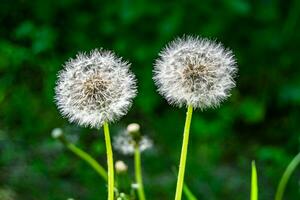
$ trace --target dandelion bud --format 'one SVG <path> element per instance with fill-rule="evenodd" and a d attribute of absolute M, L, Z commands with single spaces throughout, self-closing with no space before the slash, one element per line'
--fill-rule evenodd
<path fill-rule="evenodd" d="M 120 161 L 116 161 L 115 166 L 116 172 L 120 174 L 120 173 L 124 173 L 127 172 L 128 168 L 127 166 L 123 161 L 119 160 Z"/>
<path fill-rule="evenodd" d="M 131 188 L 136 189 L 140 188 L 139 187 L 139 184 L 137 183 L 132 183 L 131 186 Z"/>
<path fill-rule="evenodd" d="M 158 88 L 159 93 L 165 97 L 169 103 L 180 107 L 190 105 L 196 108 L 204 109 L 217 106 L 230 95 L 230 91 L 235 85 L 234 77 L 235 77 L 237 70 L 236 62 L 233 55 L 232 51 L 224 48 L 222 44 L 210 40 L 197 37 L 186 36 L 175 40 L 168 45 L 161 51 L 160 56 L 156 61 L 154 68 L 154 76 L 153 78 Z"/>
<path fill-rule="evenodd" d="M 133 138 L 136 142 L 137 143 L 139 142 L 141 138 L 140 129 L 140 125 L 136 123 L 132 123 L 127 126 L 127 131 Z"/>
<path fill-rule="evenodd" d="M 63 135 L 63 130 L 60 128 L 56 128 L 52 130 L 51 135 L 54 139 L 57 139 L 62 137 Z"/>
<path fill-rule="evenodd" d="M 127 130 L 129 133 L 138 132 L 140 131 L 140 125 L 136 123 L 132 123 L 127 126 Z"/>

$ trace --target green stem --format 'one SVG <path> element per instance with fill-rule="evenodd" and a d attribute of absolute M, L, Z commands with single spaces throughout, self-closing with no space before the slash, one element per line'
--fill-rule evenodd
<path fill-rule="evenodd" d="M 294 159 L 291 162 L 288 166 L 283 175 L 278 186 L 275 198 L 275 200 L 282 200 L 285 189 L 288 181 L 290 177 L 296 168 L 300 163 L 300 153 L 298 153 Z"/>
<path fill-rule="evenodd" d="M 134 159 L 135 165 L 135 172 L 136 182 L 138 185 L 137 189 L 139 198 L 139 200 L 146 200 L 144 190 L 142 177 L 141 162 L 141 157 L 139 147 L 137 144 L 135 147 Z"/>
<path fill-rule="evenodd" d="M 186 116 L 185 126 L 184 129 L 183 142 L 182 146 L 180 162 L 178 175 L 176 191 L 175 200 L 181 200 L 182 195 L 182 191 L 184 183 L 184 177 L 185 169 L 187 154 L 189 137 L 190 127 L 192 116 L 193 107 L 190 105 L 189 104 Z"/>
<path fill-rule="evenodd" d="M 113 156 L 111 142 L 109 130 L 108 124 L 106 123 L 104 123 L 104 133 L 106 146 L 107 156 L 108 174 L 108 200 L 114 200 L 114 171 Z"/>
<path fill-rule="evenodd" d="M 64 142 L 64 143 L 68 149 L 76 155 L 83 160 L 93 168 L 106 182 L 107 180 L 107 174 L 105 169 L 93 158 L 87 153 L 74 145 L 74 144 L 68 142 Z"/>
<path fill-rule="evenodd" d="M 251 200 L 258 200 L 258 189 L 257 176 L 257 172 L 256 168 L 255 161 L 252 161 L 252 168 L 251 183 Z"/>
<path fill-rule="evenodd" d="M 184 184 L 183 188 L 183 192 L 184 192 L 188 200 L 197 200 L 196 196 L 194 195 L 186 184 Z"/>

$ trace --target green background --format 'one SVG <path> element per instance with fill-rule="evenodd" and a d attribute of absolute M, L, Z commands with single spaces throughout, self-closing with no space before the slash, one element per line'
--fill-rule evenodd
<path fill-rule="evenodd" d="M 52 129 L 58 127 L 64 129 L 69 139 L 92 154 L 105 166 L 106 161 L 104 144 L 102 131 L 80 128 L 62 118 L 53 101 L 56 74 L 68 58 L 75 56 L 78 51 L 87 51 L 101 47 L 112 50 L 132 63 L 132 69 L 138 80 L 138 95 L 128 115 L 111 126 L 113 136 L 131 122 L 141 123 L 143 133 L 148 135 L 154 140 L 154 148 L 143 154 L 143 168 L 146 192 L 148 199 L 172 199 L 174 195 L 176 178 L 172 171 L 173 167 L 178 165 L 186 109 L 172 107 L 157 93 L 152 78 L 152 67 L 154 61 L 165 44 L 179 36 L 190 34 L 216 39 L 234 51 L 239 67 L 237 86 L 232 92 L 232 96 L 217 109 L 194 112 L 186 173 L 186 181 L 191 189 L 199 199 L 211 200 L 218 199 L 249 200 L 251 160 L 256 160 L 258 170 L 260 199 L 265 200 L 273 199 L 278 182 L 286 166 L 299 150 L 300 92 L 299 48 L 300 44 L 300 1 L 259 0 L 255 1 L 237 0 L 205 1 L 122 1 L 36 0 L 0 0 L 0 200 L 58 200 L 70 198 L 85 200 L 106 199 L 106 187 L 104 182 L 84 163 L 69 152 L 58 142 L 51 138 Z M 285 197 L 290 200 L 299 199 L 300 192 L 299 183 L 300 170 L 297 170 L 288 185 Z M 132 174 L 132 158 L 115 153 L 115 159 L 125 160 Z"/>

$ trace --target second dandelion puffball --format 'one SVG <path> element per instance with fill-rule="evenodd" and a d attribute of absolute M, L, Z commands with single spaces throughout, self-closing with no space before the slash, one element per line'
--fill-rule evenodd
<path fill-rule="evenodd" d="M 138 147 L 140 152 L 142 152 L 152 147 L 153 143 L 151 139 L 145 135 L 141 135 L 140 130 L 140 125 L 136 123 L 132 123 L 128 125 L 126 130 L 122 130 L 119 134 L 114 137 L 113 144 L 114 148 L 121 153 L 125 155 L 133 155 L 135 150 L 135 147 Z"/>
<path fill-rule="evenodd" d="M 166 46 L 160 53 L 160 57 L 156 60 L 154 68 L 154 80 L 158 88 L 158 91 L 167 99 L 169 103 L 180 107 L 190 105 L 196 108 L 204 109 L 210 107 L 216 107 L 225 99 L 230 95 L 230 91 L 235 85 L 234 78 L 238 69 L 232 51 L 224 48 L 222 44 L 210 40 L 197 37 L 185 36 L 185 37 L 177 39 Z"/>
<path fill-rule="evenodd" d="M 137 95 L 135 76 L 129 70 L 130 64 L 117 57 L 114 53 L 100 49 L 101 50 L 96 49 L 90 53 L 81 53 L 77 55 L 75 59 L 71 59 L 65 63 L 64 68 L 59 72 L 57 84 L 55 90 L 56 94 L 55 98 L 59 109 L 63 115 L 67 117 L 69 121 L 78 123 L 80 125 L 98 128 L 102 126 L 104 122 L 111 122 L 116 120 L 127 113 L 128 110 L 132 103 L 132 99 Z"/>

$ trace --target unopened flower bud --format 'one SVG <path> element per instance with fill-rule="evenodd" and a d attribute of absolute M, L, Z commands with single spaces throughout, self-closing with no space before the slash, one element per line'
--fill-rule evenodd
<path fill-rule="evenodd" d="M 116 161 L 115 166 L 116 172 L 120 174 L 121 173 L 125 173 L 126 172 L 128 168 L 126 164 L 122 161 L 118 160 L 120 161 Z"/>
<path fill-rule="evenodd" d="M 58 138 L 62 137 L 63 133 L 63 130 L 60 128 L 56 128 L 52 130 L 51 135 L 54 139 L 58 139 Z"/>
<path fill-rule="evenodd" d="M 137 123 L 132 123 L 127 126 L 127 131 L 137 143 L 139 142 L 141 138 L 140 129 L 140 125 Z"/>

